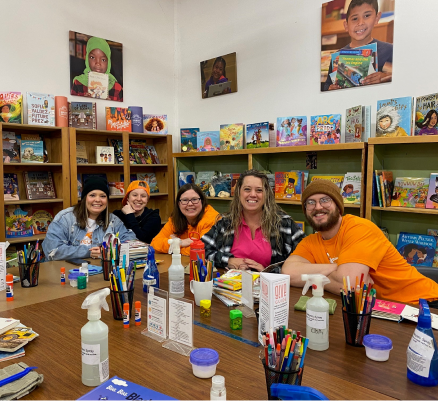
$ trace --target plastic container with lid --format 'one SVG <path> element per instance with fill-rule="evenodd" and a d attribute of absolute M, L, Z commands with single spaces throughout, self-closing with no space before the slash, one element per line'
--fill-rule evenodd
<path fill-rule="evenodd" d="M 219 362 L 219 356 L 218 352 L 212 349 L 208 348 L 199 348 L 194 350 L 190 354 L 190 361 L 192 365 L 193 370 L 193 374 L 197 377 L 202 378 L 210 378 L 215 375 L 216 371 L 216 367 Z"/>
<path fill-rule="evenodd" d="M 393 347 L 391 339 L 387 337 L 382 335 L 373 334 L 369 334 L 364 336 L 363 340 L 363 344 L 365 347 L 367 357 L 373 360 L 378 361 L 387 361 L 389 358 L 389 354 Z"/>
<path fill-rule="evenodd" d="M 78 277 L 81 276 L 85 276 L 84 273 L 77 272 L 73 272 L 69 274 L 68 277 L 70 284 L 73 287 L 77 287 L 78 285 Z"/>

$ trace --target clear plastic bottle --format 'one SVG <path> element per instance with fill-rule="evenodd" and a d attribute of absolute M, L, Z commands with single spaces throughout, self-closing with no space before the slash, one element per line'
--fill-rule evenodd
<path fill-rule="evenodd" d="M 148 249 L 147 263 L 144 270 L 143 279 L 143 291 L 147 293 L 149 292 L 149 287 L 151 286 L 159 289 L 159 272 L 155 260 L 155 251 L 153 247 L 149 246 Z"/>
<path fill-rule="evenodd" d="M 170 251 L 172 254 L 172 262 L 168 270 L 169 292 L 169 296 L 175 298 L 183 298 L 185 290 L 184 285 L 184 268 L 181 263 L 181 259 L 180 248 L 181 240 L 178 238 L 168 239 L 168 243 L 170 244 Z"/>
<path fill-rule="evenodd" d="M 216 375 L 212 377 L 212 385 L 210 395 L 210 400 L 226 400 L 226 396 L 225 379 L 222 375 Z"/>
<path fill-rule="evenodd" d="M 88 278 L 89 274 L 88 263 L 86 262 L 81 264 L 83 265 L 80 267 L 79 272 L 84 273 L 86 277 L 86 281 L 88 284 Z"/>
<path fill-rule="evenodd" d="M 88 309 L 88 318 L 89 322 L 82 327 L 81 332 L 82 354 L 82 384 L 89 386 L 97 386 L 109 379 L 108 335 L 108 326 L 100 320 L 101 316 L 101 307 L 108 311 L 110 310 L 106 301 L 106 297 L 110 294 L 109 288 L 104 288 L 87 296 L 82 305 L 82 309 Z"/>

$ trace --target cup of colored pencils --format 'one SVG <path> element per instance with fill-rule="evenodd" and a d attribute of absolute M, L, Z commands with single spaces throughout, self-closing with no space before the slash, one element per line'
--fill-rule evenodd
<path fill-rule="evenodd" d="M 25 248 L 25 251 L 18 251 L 18 263 L 21 286 L 26 288 L 38 286 L 39 272 L 41 254 L 40 250 L 34 250 L 30 249 L 27 253 Z"/>
<path fill-rule="evenodd" d="M 130 262 L 128 267 L 124 268 L 125 267 L 120 268 L 116 265 L 114 263 L 110 275 L 110 293 L 114 319 L 119 320 L 123 320 L 123 307 L 124 303 L 129 303 L 129 316 L 131 316 L 134 292 L 134 281 L 136 269 L 136 266 L 134 262 Z"/>

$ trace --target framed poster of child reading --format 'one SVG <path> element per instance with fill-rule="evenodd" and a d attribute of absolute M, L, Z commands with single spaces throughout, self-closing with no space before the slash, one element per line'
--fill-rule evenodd
<path fill-rule="evenodd" d="M 122 44 L 97 37 L 71 31 L 69 31 L 70 76 L 70 86 L 72 95 L 117 101 L 123 102 L 123 79 Z"/>
<path fill-rule="evenodd" d="M 237 92 L 237 76 L 236 53 L 233 53 L 217 57 L 200 62 L 201 76 L 201 82 L 202 98 L 209 98 L 230 93 Z"/>

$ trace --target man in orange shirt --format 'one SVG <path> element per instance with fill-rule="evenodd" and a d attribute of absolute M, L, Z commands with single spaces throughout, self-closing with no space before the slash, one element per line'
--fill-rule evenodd
<path fill-rule="evenodd" d="M 343 276 L 349 276 L 353 281 L 363 273 L 365 282 L 372 281 L 377 292 L 377 298 L 399 302 L 417 304 L 420 297 L 432 302 L 438 300 L 438 284 L 432 280 L 419 273 L 416 268 L 407 263 L 404 259 L 376 225 L 368 220 L 348 214 L 343 216 L 344 208 L 343 199 L 337 186 L 328 180 L 318 180 L 309 184 L 304 191 L 302 197 L 302 205 L 305 216 L 309 223 L 317 232 L 303 239 L 285 262 L 282 269 L 282 273 L 291 275 L 291 286 L 304 286 L 300 274 L 322 274 L 330 278 L 330 283 L 325 285 L 325 289 L 333 293 L 339 294 L 339 290 L 343 285 Z"/>

